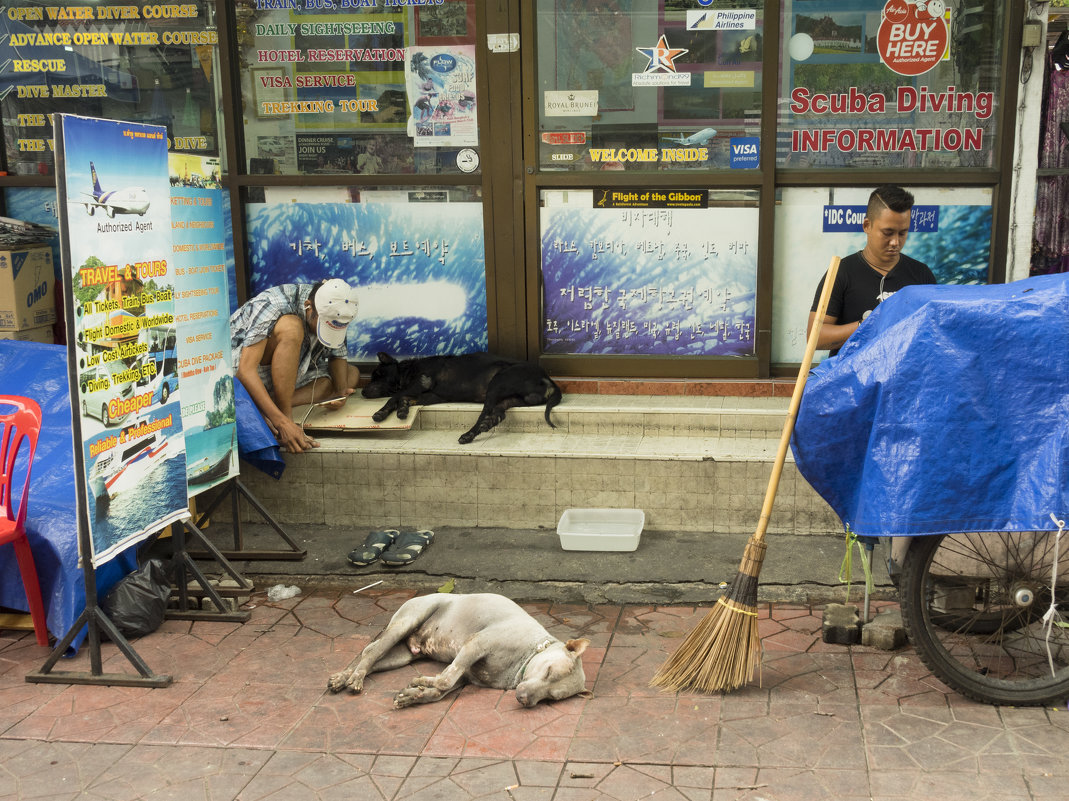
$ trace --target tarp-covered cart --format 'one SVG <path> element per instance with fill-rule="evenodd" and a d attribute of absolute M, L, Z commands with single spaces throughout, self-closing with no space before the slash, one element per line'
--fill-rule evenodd
<path fill-rule="evenodd" d="M 1044 704 L 1069 698 L 1069 536 L 1060 535 L 1069 511 L 1069 275 L 1055 275 L 990 286 L 918 286 L 905 288 L 880 305 L 835 357 L 820 364 L 808 378 L 791 445 L 800 472 L 836 511 L 847 528 L 860 536 L 915 537 L 904 550 L 899 586 L 905 623 L 918 653 L 934 674 L 964 695 L 995 704 Z"/>

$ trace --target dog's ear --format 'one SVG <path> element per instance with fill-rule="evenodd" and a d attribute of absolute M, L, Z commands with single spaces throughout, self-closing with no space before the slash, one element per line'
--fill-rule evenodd
<path fill-rule="evenodd" d="M 590 643 L 589 639 L 583 638 L 576 640 L 568 640 L 565 644 L 566 649 L 573 654 L 576 658 L 580 657 Z"/>
<path fill-rule="evenodd" d="M 384 352 L 379 352 L 377 355 L 380 364 L 385 365 L 396 363 L 396 360 L 394 359 L 388 354 Z"/>

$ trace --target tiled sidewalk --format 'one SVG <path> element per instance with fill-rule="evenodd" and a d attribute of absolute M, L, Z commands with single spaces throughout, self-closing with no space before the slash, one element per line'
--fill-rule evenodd
<path fill-rule="evenodd" d="M 893 653 L 822 643 L 820 609 L 764 606 L 760 626 L 765 654 L 762 683 L 725 695 L 665 694 L 648 687 L 649 677 L 706 612 L 705 608 L 524 604 L 555 636 L 585 636 L 593 642 L 583 658 L 592 695 L 523 710 L 510 693 L 470 687 L 439 703 L 394 711 L 391 700 L 416 667 L 370 676 L 362 696 L 326 692 L 326 677 L 349 664 L 410 593 L 370 592 L 318 591 L 276 604 L 254 594 L 246 624 L 171 621 L 133 646 L 152 669 L 173 675 L 173 684 L 163 689 L 29 684 L 23 678 L 48 656 L 29 634 L 2 633 L 0 651 L 0 799 L 180 799 L 184 801 L 382 800 L 621 801 L 638 798 L 769 801 L 833 799 L 1000 799 L 1065 799 L 1069 780 L 1069 710 L 996 708 L 967 701 L 933 679 L 909 647 Z M 105 646 L 105 672 L 135 672 L 111 644 Z M 85 649 L 75 660 L 62 660 L 56 670 L 90 670 Z"/>

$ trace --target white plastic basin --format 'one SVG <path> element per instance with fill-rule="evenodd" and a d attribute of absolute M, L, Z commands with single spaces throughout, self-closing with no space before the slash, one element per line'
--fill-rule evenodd
<path fill-rule="evenodd" d="M 638 546 L 644 523 L 644 511 L 640 509 L 598 508 L 577 508 L 564 510 L 557 527 L 562 549 L 576 551 L 634 551 Z"/>

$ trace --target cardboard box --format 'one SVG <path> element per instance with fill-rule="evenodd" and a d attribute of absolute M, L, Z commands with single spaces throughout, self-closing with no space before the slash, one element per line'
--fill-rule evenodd
<path fill-rule="evenodd" d="M 52 325 L 43 326 L 15 331 L 13 330 L 0 330 L 0 340 L 8 340 L 27 341 L 48 344 L 55 344 L 55 338 L 54 331 Z"/>
<path fill-rule="evenodd" d="M 51 247 L 35 247 L 5 251 L 0 250 L 0 330 L 16 331 L 40 327 L 54 323 L 57 318 L 54 300 L 54 287 L 55 283 Z"/>

